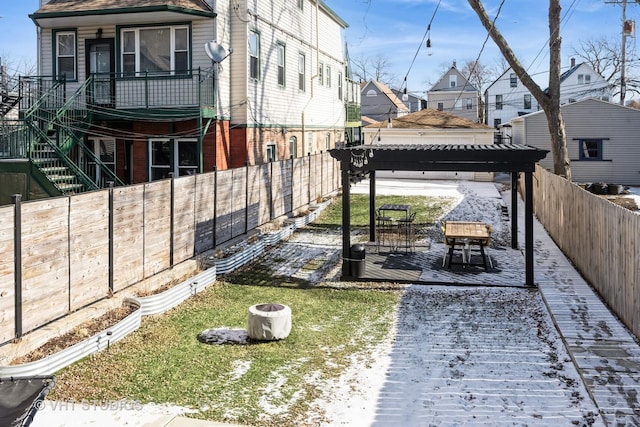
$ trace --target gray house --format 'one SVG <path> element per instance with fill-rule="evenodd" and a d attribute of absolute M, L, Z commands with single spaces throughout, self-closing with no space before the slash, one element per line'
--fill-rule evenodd
<path fill-rule="evenodd" d="M 389 120 L 409 113 L 409 109 L 402 101 L 388 86 L 378 81 L 372 80 L 366 83 L 362 83 L 361 94 L 361 115 L 373 121 L 380 121 Z"/>
<path fill-rule="evenodd" d="M 595 99 L 588 99 L 562 105 L 561 109 L 565 123 L 569 156 L 571 161 L 572 180 L 580 183 L 598 182 L 636 186 L 640 184 L 640 110 L 634 109 Z M 550 137 L 548 130 L 546 117 L 543 110 L 512 119 L 509 123 L 511 126 L 512 142 L 516 144 L 524 144 L 538 148 L 551 150 Z M 539 162 L 540 166 L 553 170 L 553 158 L 549 155 Z"/>

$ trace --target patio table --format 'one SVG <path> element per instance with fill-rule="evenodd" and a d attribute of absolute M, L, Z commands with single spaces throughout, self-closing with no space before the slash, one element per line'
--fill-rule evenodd
<path fill-rule="evenodd" d="M 484 247 L 490 238 L 489 229 L 489 225 L 483 222 L 457 221 L 447 221 L 445 224 L 444 237 L 450 243 L 447 266 L 449 269 L 452 264 L 459 264 L 464 266 L 473 265 L 482 265 L 487 271 L 487 259 Z M 483 259 L 483 264 L 474 264 L 470 263 L 470 255 L 467 258 L 467 262 L 464 261 L 465 257 L 463 255 L 463 263 L 452 262 L 453 253 L 456 245 L 463 246 L 463 252 L 467 247 L 470 253 L 470 245 L 478 245 Z"/>

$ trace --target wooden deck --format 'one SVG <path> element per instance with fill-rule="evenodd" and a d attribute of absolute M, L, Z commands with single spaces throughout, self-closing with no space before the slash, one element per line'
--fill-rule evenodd
<path fill-rule="evenodd" d="M 522 251 L 503 247 L 488 249 L 493 264 L 486 272 L 482 266 L 466 266 L 454 265 L 449 268 L 443 267 L 442 263 L 445 247 L 443 243 L 419 242 L 413 252 L 405 252 L 402 248 L 398 251 L 391 251 L 389 247 L 379 247 L 374 243 L 368 241 L 365 245 L 365 265 L 363 274 L 359 277 L 350 277 L 343 280 L 390 282 L 420 284 L 443 284 L 466 285 L 505 286 L 525 287 L 525 259 Z M 480 255 L 473 253 L 472 262 L 480 262 Z M 459 260 L 460 254 L 455 254 L 454 260 Z"/>

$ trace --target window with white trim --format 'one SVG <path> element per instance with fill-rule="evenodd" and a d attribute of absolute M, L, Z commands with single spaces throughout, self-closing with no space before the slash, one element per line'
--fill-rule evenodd
<path fill-rule="evenodd" d="M 342 74 L 340 71 L 337 76 L 338 80 L 337 79 L 338 91 L 338 99 L 341 100 L 343 99 L 343 79 Z"/>
<path fill-rule="evenodd" d="M 185 25 L 133 28 L 125 28 L 120 31 L 121 43 L 121 68 L 124 75 L 140 75 L 148 73 L 174 74 L 185 74 L 189 72 L 190 61 L 189 57 L 190 47 L 189 26 Z"/>
<path fill-rule="evenodd" d="M 77 65 L 76 33 L 73 31 L 63 31 L 55 33 L 56 47 L 56 77 L 65 77 L 66 81 L 77 80 L 76 71 Z"/>
<path fill-rule="evenodd" d="M 324 85 L 324 65 L 321 61 L 318 66 L 318 80 L 320 85 Z"/>
<path fill-rule="evenodd" d="M 255 31 L 250 31 L 249 36 L 248 44 L 249 54 L 249 77 L 254 80 L 258 80 L 260 75 L 260 35 Z"/>
<path fill-rule="evenodd" d="M 468 110 L 472 110 L 473 108 L 473 98 L 465 98 L 466 109 Z"/>
<path fill-rule="evenodd" d="M 286 74 L 285 65 L 286 64 L 285 59 L 285 45 L 279 41 L 276 46 L 277 52 L 277 73 L 278 73 L 277 77 L 279 86 L 284 87 L 286 82 L 285 78 Z"/>
<path fill-rule="evenodd" d="M 500 93 L 499 95 L 495 95 L 495 109 L 498 110 L 502 110 L 503 108 L 503 97 Z"/>
<path fill-rule="evenodd" d="M 517 87 L 517 77 L 515 73 L 510 73 L 510 87 L 513 88 Z"/>
<path fill-rule="evenodd" d="M 289 139 L 289 149 L 290 155 L 293 159 L 297 157 L 297 137 L 292 135 Z"/>
<path fill-rule="evenodd" d="M 299 91 L 304 92 L 306 91 L 306 81 L 305 77 L 306 71 L 305 72 L 306 66 L 306 58 L 304 54 L 300 53 L 298 56 L 298 87 Z"/>
<path fill-rule="evenodd" d="M 297 0 L 297 5 L 300 10 L 303 10 L 304 8 L 304 0 Z"/>
<path fill-rule="evenodd" d="M 269 162 L 273 162 L 277 161 L 277 156 L 276 145 L 274 144 L 267 144 L 266 149 L 266 161 Z"/>
<path fill-rule="evenodd" d="M 173 174 L 174 177 L 180 176 L 193 175 L 197 173 L 199 168 L 198 164 L 199 160 L 197 142 L 195 138 L 181 139 L 153 138 L 149 140 L 149 180 L 152 181 L 168 178 Z"/>
<path fill-rule="evenodd" d="M 457 85 L 457 75 L 450 75 L 449 78 L 449 87 L 451 88 L 455 88 Z"/>
<path fill-rule="evenodd" d="M 531 94 L 524 94 L 523 102 L 524 106 L 523 104 L 524 109 L 531 109 Z"/>
<path fill-rule="evenodd" d="M 330 88 L 331 86 L 331 68 L 328 64 L 326 67 L 325 80 L 326 87 Z"/>

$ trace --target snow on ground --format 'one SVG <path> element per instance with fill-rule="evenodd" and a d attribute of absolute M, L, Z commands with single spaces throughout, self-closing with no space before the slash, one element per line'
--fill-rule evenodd
<path fill-rule="evenodd" d="M 304 424 L 311 426 L 348 426 L 352 427 L 411 426 L 509 425 L 548 426 L 603 425 L 601 420 L 593 416 L 597 411 L 565 349 L 537 290 L 514 288 L 409 285 L 405 287 L 396 315 L 395 327 L 383 343 L 353 356 L 353 361 L 337 381 L 321 384 L 326 394 L 311 405 L 314 409 Z M 335 281 L 340 275 L 341 234 L 300 231 L 266 255 L 282 272 L 314 283 L 325 280 Z M 455 198 L 456 205 L 450 214 L 462 218 L 485 221 L 508 229 L 508 221 L 501 220 L 499 183 L 383 181 L 377 180 L 376 194 L 430 195 Z M 47 408 L 34 421 L 33 426 L 98 425 L 142 425 L 167 413 L 185 409 L 154 405 L 137 408 L 137 413 L 121 411 L 74 411 L 73 415 L 53 406 L 56 402 L 47 402 Z M 368 191 L 368 182 L 354 185 L 352 192 Z M 224 329 L 213 332 L 226 338 L 234 334 Z M 239 376 L 247 368 L 238 365 Z M 310 377 L 309 382 L 320 381 Z"/>

